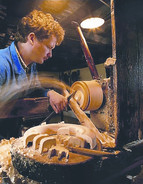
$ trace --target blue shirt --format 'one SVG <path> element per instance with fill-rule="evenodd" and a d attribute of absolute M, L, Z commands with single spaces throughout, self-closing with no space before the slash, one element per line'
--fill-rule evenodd
<path fill-rule="evenodd" d="M 0 49 L 0 93 L 3 92 L 2 94 L 7 94 L 7 95 L 13 92 L 13 91 L 20 90 L 28 89 L 33 85 L 35 84 L 32 83 L 37 83 L 36 85 L 39 85 L 37 74 L 36 65 L 36 63 L 32 63 L 28 72 L 28 73 L 25 71 L 19 59 L 16 51 L 14 42 L 12 42 L 12 44 L 8 47 L 4 49 Z"/>

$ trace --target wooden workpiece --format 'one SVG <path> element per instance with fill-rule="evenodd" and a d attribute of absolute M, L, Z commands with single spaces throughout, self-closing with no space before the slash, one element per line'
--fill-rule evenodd
<path fill-rule="evenodd" d="M 80 181 L 83 182 L 87 180 L 86 177 L 91 174 L 90 173 L 86 173 L 88 168 L 93 169 L 93 158 L 89 156 L 74 153 L 70 152 L 68 160 L 65 158 L 59 160 L 57 156 L 51 157 L 53 158 L 48 158 L 47 152 L 41 155 L 39 151 L 35 151 L 32 147 L 24 148 L 23 143 L 23 139 L 19 137 L 12 145 L 11 151 L 13 164 L 15 168 L 17 168 L 18 172 L 24 176 L 28 176 L 31 179 L 38 181 L 46 182 L 47 181 L 51 182 L 57 181 L 60 183 L 69 183 L 69 181 L 73 181 L 75 183 Z M 61 181 L 58 181 L 58 177 L 59 179 Z"/>

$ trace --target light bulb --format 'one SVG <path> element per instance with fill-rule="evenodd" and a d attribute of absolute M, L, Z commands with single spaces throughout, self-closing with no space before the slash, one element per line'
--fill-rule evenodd
<path fill-rule="evenodd" d="M 81 24 L 80 24 L 82 28 L 87 29 L 92 29 L 97 28 L 104 24 L 105 20 L 104 22 L 104 19 L 96 17 L 92 18 L 89 18 L 81 22 Z"/>

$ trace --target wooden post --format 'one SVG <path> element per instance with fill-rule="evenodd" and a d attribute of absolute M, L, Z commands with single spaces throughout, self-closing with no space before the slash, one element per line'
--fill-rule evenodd
<path fill-rule="evenodd" d="M 117 64 L 113 65 L 111 79 L 111 85 L 113 89 L 112 88 L 113 94 L 112 102 L 113 106 L 112 108 L 113 112 L 113 118 L 115 129 L 115 140 L 117 140 L 118 132 L 118 124 L 117 107 L 118 109 L 117 104 L 117 69 L 116 65 Z M 112 38 L 112 58 L 115 59 L 116 59 L 116 34 L 115 19 L 115 9 L 114 0 L 111 0 L 111 22 Z"/>
<path fill-rule="evenodd" d="M 117 112 L 119 131 L 118 129 L 117 145 L 120 146 L 124 145 L 126 143 L 142 138 L 143 124 L 143 114 L 142 116 L 143 108 L 143 60 L 143 13 L 142 14 L 143 0 L 115 0 L 115 12 L 116 34 L 116 50 L 117 82 L 117 94 L 118 112 Z"/>

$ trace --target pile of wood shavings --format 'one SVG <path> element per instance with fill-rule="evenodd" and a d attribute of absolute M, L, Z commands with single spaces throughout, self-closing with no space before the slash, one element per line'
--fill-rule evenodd
<path fill-rule="evenodd" d="M 13 167 L 12 162 L 10 150 L 11 149 L 11 145 L 15 140 L 15 138 L 11 138 L 10 140 L 6 140 L 6 139 L 1 140 L 0 145 L 0 183 L 2 184 L 3 182 L 4 176 L 5 174 L 3 173 L 6 173 L 6 178 L 10 181 L 5 183 L 9 184 L 7 183 L 12 184 L 39 184 L 39 182 L 34 181 L 24 177 L 18 173 L 18 171 Z"/>
<path fill-rule="evenodd" d="M 0 156 L 1 154 L 0 159 L 0 163 L 1 169 L 0 167 L 1 182 L 2 180 L 2 173 L 4 172 L 9 174 L 7 175 L 11 175 L 13 172 L 13 168 L 11 167 L 12 165 L 11 160 L 11 156 L 10 151 L 11 143 L 16 139 L 12 138 L 9 140 L 3 139 L 0 143 Z"/>

